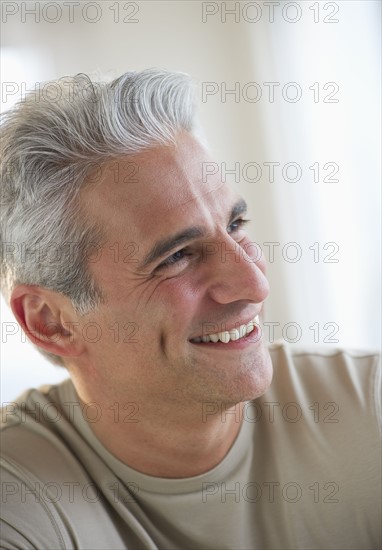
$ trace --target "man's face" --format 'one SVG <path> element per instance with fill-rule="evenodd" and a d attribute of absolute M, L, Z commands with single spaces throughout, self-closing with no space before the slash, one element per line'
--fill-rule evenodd
<path fill-rule="evenodd" d="M 239 220 L 245 218 L 242 199 L 222 182 L 218 174 L 203 178 L 203 163 L 212 162 L 206 152 L 190 134 L 183 133 L 178 136 L 177 147 L 157 147 L 143 153 L 106 164 L 102 181 L 82 194 L 87 212 L 105 228 L 107 241 L 103 245 L 97 261 L 90 263 L 90 270 L 106 297 L 105 303 L 83 319 L 89 339 L 95 339 L 91 323 L 98 323 L 100 339 L 86 344 L 87 383 L 102 385 L 116 396 L 133 395 L 144 400 L 175 402 L 213 402 L 235 403 L 257 397 L 265 392 L 272 378 L 272 366 L 265 343 L 256 330 L 248 337 L 226 343 L 196 342 L 192 340 L 204 335 L 229 330 L 249 322 L 258 314 L 269 291 L 260 252 L 249 240 Z"/>

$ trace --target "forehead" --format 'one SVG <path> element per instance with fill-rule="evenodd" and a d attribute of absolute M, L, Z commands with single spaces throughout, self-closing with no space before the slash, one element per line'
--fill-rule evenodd
<path fill-rule="evenodd" d="M 136 239 L 141 242 L 142 236 L 160 238 L 192 223 L 200 223 L 208 217 L 225 216 L 237 197 L 221 180 L 217 166 L 198 142 L 191 135 L 184 133 L 179 135 L 176 146 L 166 146 L 156 147 L 139 154 L 121 157 L 104 165 L 98 182 L 86 189 L 83 197 L 87 210 L 93 221 L 97 221 L 106 231 L 106 235 L 112 238 L 116 231 L 130 241 Z"/>

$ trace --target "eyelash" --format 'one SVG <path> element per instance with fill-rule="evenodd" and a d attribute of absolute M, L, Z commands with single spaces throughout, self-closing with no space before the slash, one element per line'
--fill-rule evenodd
<path fill-rule="evenodd" d="M 239 228 L 238 226 L 237 230 L 243 227 L 248 223 L 251 221 L 248 219 L 244 219 L 240 218 L 235 221 L 231 223 L 229 227 L 235 224 L 239 224 Z"/>
<path fill-rule="evenodd" d="M 180 261 L 184 259 L 185 255 L 186 248 L 184 248 L 174 253 L 161 263 L 157 268 L 158 269 L 165 268 L 173 265 L 180 262 Z M 233 226 L 234 224 L 238 224 L 238 227 L 237 227 L 232 231 L 228 233 L 230 234 L 242 228 L 248 223 L 251 221 L 248 219 L 244 219 L 240 218 L 235 221 L 231 223 L 229 227 Z M 179 258 L 175 258 L 176 255 L 182 253 L 182 256 Z"/>

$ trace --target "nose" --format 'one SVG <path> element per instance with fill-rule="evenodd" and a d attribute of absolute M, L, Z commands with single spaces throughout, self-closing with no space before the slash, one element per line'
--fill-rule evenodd
<path fill-rule="evenodd" d="M 209 296 L 216 302 L 223 304 L 231 303 L 235 301 L 244 300 L 256 303 L 260 303 L 264 301 L 269 294 L 269 284 L 267 279 L 264 274 L 265 266 L 263 256 L 259 247 L 248 241 L 243 244 L 235 242 L 229 235 L 219 243 L 215 243 L 215 253 L 208 257 L 210 278 L 209 285 Z"/>

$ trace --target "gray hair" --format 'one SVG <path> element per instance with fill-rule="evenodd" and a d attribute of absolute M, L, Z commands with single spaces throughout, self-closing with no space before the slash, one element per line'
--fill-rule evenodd
<path fill-rule="evenodd" d="M 1 202 L 0 229 L 2 243 L 0 260 L 2 291 L 9 304 L 12 289 L 19 284 L 36 285 L 59 292 L 68 297 L 79 314 L 84 315 L 97 307 L 106 298 L 89 273 L 87 253 L 90 247 L 102 240 L 102 229 L 86 218 L 79 201 L 79 192 L 87 182 L 87 177 L 95 167 L 113 158 L 141 152 L 155 145 L 174 144 L 177 132 L 184 129 L 204 141 L 194 117 L 195 105 L 195 88 L 190 77 L 185 74 L 153 69 L 140 72 L 128 72 L 111 82 L 92 82 L 88 76 L 82 74 L 46 83 L 28 95 L 13 108 L 2 116 L 1 135 Z M 38 348 L 52 363 L 63 365 L 62 358 Z"/>

